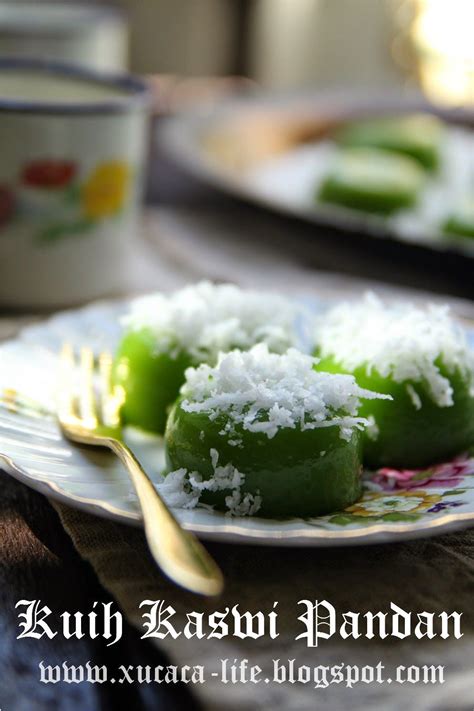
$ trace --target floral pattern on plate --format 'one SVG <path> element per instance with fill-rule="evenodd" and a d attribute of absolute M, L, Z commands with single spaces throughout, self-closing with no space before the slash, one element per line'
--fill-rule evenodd
<path fill-rule="evenodd" d="M 126 305 L 101 302 L 82 309 L 57 314 L 48 321 L 26 328 L 16 340 L 0 345 L 0 391 L 4 404 L 0 409 L 0 457 L 5 470 L 34 489 L 74 507 L 124 523 L 141 525 L 139 509 L 127 475 L 117 461 L 106 452 L 93 452 L 73 446 L 63 438 L 54 419 L 46 413 L 53 407 L 58 353 L 62 342 L 67 340 L 77 347 L 85 343 L 89 344 L 97 351 L 114 348 L 120 333 L 118 320 Z M 462 529 L 474 525 L 474 459 L 465 456 L 421 470 L 400 470 L 384 469 L 364 474 L 364 493 L 360 500 L 344 511 L 318 518 L 274 520 L 255 517 L 237 518 L 204 508 L 190 510 L 176 509 L 175 513 L 185 527 L 208 539 L 266 545 L 305 546 L 360 545 L 371 543 L 393 542 Z M 163 447 L 160 438 L 146 437 L 131 443 L 153 480 L 159 486 L 163 462 Z M 6 404 L 8 389 L 15 389 L 43 406 L 47 412 L 29 412 L 27 399 L 24 416 L 12 414 Z M 322 308 L 321 302 L 315 302 L 314 308 Z M 473 331 L 469 331 L 470 339 L 474 341 Z"/>
<path fill-rule="evenodd" d="M 312 525 L 325 525 L 347 526 L 352 524 L 365 525 L 380 521 L 403 522 L 416 521 L 430 514 L 436 514 L 470 504 L 463 495 L 470 489 L 474 490 L 474 459 L 465 455 L 454 460 L 422 469 L 402 470 L 384 468 L 374 472 L 366 472 L 364 478 L 364 493 L 360 500 L 343 511 L 317 519 L 312 519 Z"/>

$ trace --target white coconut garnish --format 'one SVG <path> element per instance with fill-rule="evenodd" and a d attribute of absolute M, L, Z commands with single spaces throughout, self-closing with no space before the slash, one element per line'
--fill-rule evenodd
<path fill-rule="evenodd" d="M 453 390 L 449 379 L 441 373 L 438 365 L 441 360 L 449 374 L 458 369 L 468 383 L 474 397 L 474 352 L 469 346 L 465 333 L 460 324 L 453 320 L 448 306 L 430 304 L 424 309 L 407 302 L 384 303 L 374 293 L 367 293 L 359 303 L 349 302 L 338 305 L 316 320 L 315 331 L 316 344 L 321 358 L 332 357 L 348 371 L 365 366 L 368 375 L 373 371 L 398 383 L 408 382 L 425 382 L 434 401 L 440 407 L 453 406 Z M 415 408 L 422 405 L 418 394 L 412 386 L 409 392 Z"/>
<path fill-rule="evenodd" d="M 140 298 L 132 302 L 130 312 L 123 319 L 124 327 L 134 330 L 148 328 L 156 335 L 158 352 L 166 351 L 174 356 L 184 350 L 198 362 L 202 360 L 215 362 L 219 352 L 235 348 L 246 349 L 260 342 L 266 343 L 271 351 L 280 353 L 297 343 L 295 321 L 298 309 L 294 302 L 277 294 L 242 289 L 230 284 L 217 285 L 204 281 L 196 285 L 187 287 L 170 295 L 156 294 Z"/>
<path fill-rule="evenodd" d="M 245 481 L 245 475 L 230 463 L 223 466 L 219 464 L 219 455 L 216 449 L 210 449 L 210 457 L 213 469 L 213 476 L 205 480 L 198 472 L 189 472 L 184 468 L 173 471 L 168 474 L 158 488 L 160 492 L 170 506 L 190 509 L 195 508 L 199 503 L 201 495 L 204 491 L 216 492 L 229 490 L 229 494 L 225 498 L 227 513 L 232 516 L 251 516 L 258 512 L 262 503 L 261 495 L 242 491 Z"/>
<path fill-rule="evenodd" d="M 306 430 L 325 427 L 338 426 L 343 439 L 350 440 L 354 428 L 362 429 L 370 424 L 368 420 L 357 415 L 362 398 L 390 398 L 360 388 L 351 375 L 336 375 L 315 371 L 313 367 L 317 360 L 294 349 L 290 349 L 283 355 L 270 353 L 266 344 L 258 344 L 246 352 L 236 351 L 220 355 L 216 366 L 203 365 L 186 370 L 186 381 L 181 390 L 183 398 L 181 406 L 185 412 L 205 412 L 211 420 L 222 414 L 228 416 L 224 434 L 234 435 L 236 425 L 251 432 L 261 432 L 271 439 L 282 428 Z"/>

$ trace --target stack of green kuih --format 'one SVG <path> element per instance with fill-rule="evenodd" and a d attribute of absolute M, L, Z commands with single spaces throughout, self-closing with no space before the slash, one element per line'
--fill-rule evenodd
<path fill-rule="evenodd" d="M 177 505 L 190 508 L 199 504 L 211 505 L 235 515 L 313 516 L 343 509 L 360 497 L 362 467 L 424 467 L 465 452 L 474 441 L 474 355 L 460 326 L 451 319 L 446 307 L 416 307 L 410 304 L 386 305 L 372 294 L 357 303 L 339 304 L 318 318 L 287 298 L 273 294 L 241 290 L 231 285 L 214 285 L 205 282 L 166 296 L 158 294 L 136 301 L 125 320 L 125 332 L 115 358 L 114 379 L 116 392 L 122 401 L 122 422 L 163 435 L 167 454 L 166 486 Z M 302 319 L 311 335 L 303 341 L 295 324 Z"/>
<path fill-rule="evenodd" d="M 344 126 L 334 135 L 338 148 L 326 175 L 318 188 L 318 200 L 366 212 L 384 215 L 390 215 L 402 209 L 415 206 L 429 177 L 439 171 L 441 160 L 441 147 L 446 130 L 442 121 L 431 114 L 412 114 L 393 117 L 384 117 L 357 121 Z M 453 209 L 442 222 L 441 228 L 446 234 L 474 237 L 474 200 L 468 198 Z"/>

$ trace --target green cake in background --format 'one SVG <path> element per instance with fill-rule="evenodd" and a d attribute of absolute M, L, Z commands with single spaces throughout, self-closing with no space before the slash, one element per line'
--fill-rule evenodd
<path fill-rule="evenodd" d="M 338 132 L 336 139 L 343 147 L 355 147 L 374 148 L 393 152 L 402 155 L 408 156 L 415 160 L 425 169 L 429 171 L 436 170 L 440 162 L 440 149 L 444 132 L 443 122 L 434 115 L 420 113 L 394 117 L 385 117 L 358 121 L 348 124 Z"/>
<path fill-rule="evenodd" d="M 447 235 L 459 236 L 471 238 L 474 238 L 474 196 L 465 201 L 460 207 L 452 212 L 446 219 L 442 226 L 443 232 Z"/>
<path fill-rule="evenodd" d="M 409 157 L 371 148 L 350 148 L 341 150 L 336 156 L 318 190 L 318 199 L 324 202 L 332 203 L 359 210 L 381 214 L 389 214 L 403 208 L 407 208 L 414 205 L 425 182 L 425 173 L 416 161 Z"/>

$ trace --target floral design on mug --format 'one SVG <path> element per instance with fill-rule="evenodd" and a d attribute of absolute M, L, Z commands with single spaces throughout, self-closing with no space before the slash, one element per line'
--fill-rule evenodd
<path fill-rule="evenodd" d="M 121 161 L 111 161 L 99 164 L 81 188 L 81 195 L 84 213 L 90 220 L 100 219 L 119 212 L 123 206 L 127 197 L 130 180 L 130 171 L 128 165 Z"/>
<path fill-rule="evenodd" d="M 120 213 L 129 198 L 132 180 L 132 171 L 128 163 L 118 159 L 101 162 L 81 179 L 79 165 L 65 157 L 36 159 L 26 163 L 20 171 L 16 187 L 0 186 L 0 228 L 7 225 L 14 216 L 26 220 L 33 225 L 36 241 L 42 243 L 53 243 L 65 237 L 86 235 L 101 221 L 112 218 Z"/>
<path fill-rule="evenodd" d="M 21 175 L 21 182 L 30 187 L 42 189 L 60 189 L 70 184 L 74 178 L 77 172 L 77 168 L 74 162 L 66 160 L 57 160 L 48 159 L 44 160 L 36 160 L 29 163 L 23 168 Z"/>
<path fill-rule="evenodd" d="M 0 185 L 0 227 L 8 223 L 13 215 L 15 211 L 15 197 L 13 191 L 9 187 L 4 185 Z"/>

